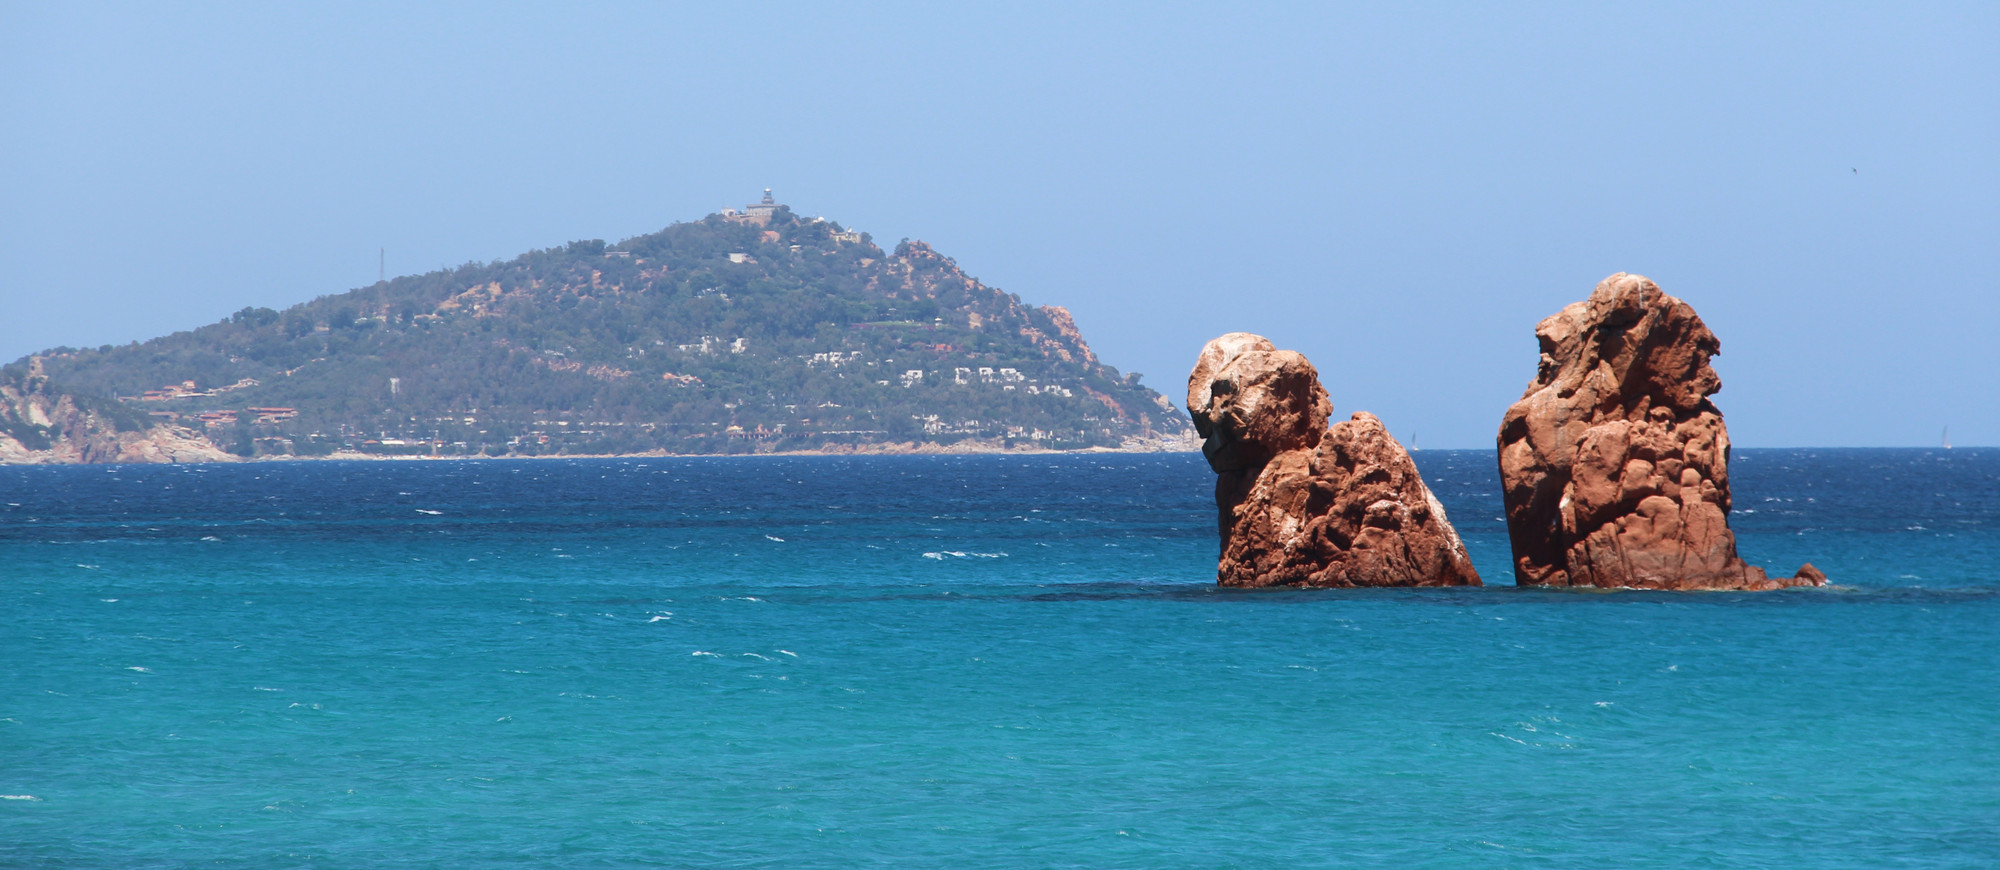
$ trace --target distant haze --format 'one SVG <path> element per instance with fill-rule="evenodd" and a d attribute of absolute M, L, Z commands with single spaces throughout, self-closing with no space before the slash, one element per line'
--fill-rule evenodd
<path fill-rule="evenodd" d="M 1337 10 L 1317 5 L 1213 9 L 1015 4 L 971 10 L 932 5 L 490 7 L 482 4 L 191 7 L 5 4 L 0 21 L 0 361 L 58 345 L 122 343 L 213 322 L 246 305 L 281 307 L 375 281 L 382 247 L 392 276 L 589 238 L 620 239 L 754 201 L 766 186 L 801 215 L 823 215 L 871 233 L 880 244 L 922 238 L 982 280 L 1034 303 L 1066 305 L 1103 359 L 1175 398 L 1202 343 L 1225 330 L 1259 331 L 1317 364 L 1340 416 L 1365 408 L 1420 447 L 1490 447 L 1501 415 L 1535 372 L 1534 324 L 1618 270 L 1645 274 L 1694 306 L 1722 340 L 1720 405 L 1740 446 L 1937 445 L 2000 444 L 2000 36 L 2000 4 L 1633 9 L 1621 5 Z"/>

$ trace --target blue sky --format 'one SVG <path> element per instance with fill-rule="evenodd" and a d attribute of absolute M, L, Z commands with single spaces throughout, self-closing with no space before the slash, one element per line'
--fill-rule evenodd
<path fill-rule="evenodd" d="M 767 186 L 800 213 L 834 218 L 890 244 L 905 236 L 929 241 L 981 279 L 1034 303 L 1067 305 L 1104 359 L 1176 398 L 1201 343 L 1225 330 L 1259 331 L 1318 365 L 1340 415 L 1366 409 L 1424 447 L 1484 447 L 1535 370 L 1534 324 L 1618 270 L 1646 274 L 1694 306 L 1723 340 L 1721 406 L 1739 446 L 1886 446 L 2000 443 L 2000 22 L 2000 4 L 1542 5 L 1094 5 L 646 4 L 36 5 L 0 4 L 0 359 L 54 346 L 120 343 L 212 322 L 245 305 L 284 306 L 374 281 L 381 247 L 392 275 L 502 257 L 579 238 L 621 239 L 753 200 Z"/>

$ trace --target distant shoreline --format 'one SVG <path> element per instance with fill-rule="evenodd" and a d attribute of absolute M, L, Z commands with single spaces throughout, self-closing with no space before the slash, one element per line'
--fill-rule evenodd
<path fill-rule="evenodd" d="M 187 465 L 351 461 L 377 462 L 602 459 L 768 458 L 819 456 L 834 457 L 925 456 L 1002 456 L 1142 455 L 1146 454 L 1177 455 L 1200 454 L 1200 447 L 1170 448 L 1096 447 L 1073 450 L 1061 450 L 1026 448 L 956 447 L 893 445 L 893 449 L 799 450 L 746 453 L 677 453 L 658 451 L 631 453 L 598 453 L 473 455 L 390 455 L 343 451 L 321 456 L 273 455 L 255 457 L 171 462 L 0 462 L 0 467 L 33 467 L 111 465 Z M 1738 459 L 1745 451 L 1830 450 L 1941 451 L 1945 448 L 1920 446 L 1884 447 L 1737 447 Z M 1490 447 L 1431 448 L 1428 452 L 1493 451 Z M 1959 446 L 1954 452 L 1981 451 L 1994 448 L 1978 446 Z"/>
<path fill-rule="evenodd" d="M 821 449 L 734 453 L 676 453 L 664 451 L 649 451 L 633 453 L 592 453 L 472 455 L 393 455 L 343 451 L 321 456 L 271 455 L 239 460 L 243 462 L 387 461 L 514 460 L 661 458 L 770 458 L 812 456 L 941 456 L 1006 455 L 1041 456 L 1116 454 L 1199 454 L 1200 448 L 1198 443 L 1182 448 L 1160 447 L 1094 447 L 1071 450 L 1036 448 L 1001 448 L 985 446 L 964 447 L 956 445 L 912 444 L 873 445 L 854 449 L 832 450 Z"/>

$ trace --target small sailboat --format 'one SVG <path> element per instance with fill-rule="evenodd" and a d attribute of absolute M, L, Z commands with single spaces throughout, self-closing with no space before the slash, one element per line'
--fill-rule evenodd
<path fill-rule="evenodd" d="M 1942 445 L 1943 449 L 1948 450 L 1953 449 L 1949 439 L 1949 429 L 1947 425 L 1943 430 L 1942 439 Z"/>

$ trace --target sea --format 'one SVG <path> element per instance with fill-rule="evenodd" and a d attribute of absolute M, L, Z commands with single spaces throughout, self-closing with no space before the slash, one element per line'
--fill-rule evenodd
<path fill-rule="evenodd" d="M 1992 868 L 2000 855 L 2000 449 L 1739 449 L 1731 463 L 1740 553 L 1776 573 L 1814 562 L 1835 585 L 1758 594 L 1514 588 L 1492 451 L 1423 451 L 1415 455 L 1488 586 L 1422 590 L 1228 590 L 1216 588 L 1212 476 L 1198 455 L 655 458 L 0 467 L 0 868 Z"/>

